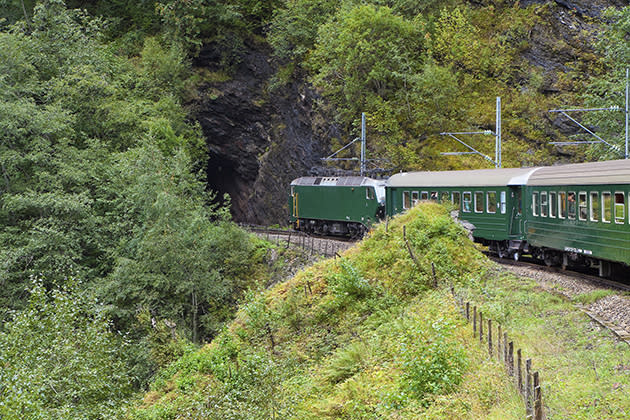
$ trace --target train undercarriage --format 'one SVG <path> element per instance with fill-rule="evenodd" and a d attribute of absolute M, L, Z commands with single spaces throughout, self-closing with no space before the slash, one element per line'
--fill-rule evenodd
<path fill-rule="evenodd" d="M 352 239 L 361 239 L 369 229 L 361 223 L 355 222 L 334 221 L 314 219 L 300 219 L 294 223 L 294 229 L 307 233 L 326 236 L 337 236 L 348 237 Z"/>
<path fill-rule="evenodd" d="M 614 278 L 625 277 L 629 271 L 630 267 L 621 263 L 603 260 L 576 252 L 564 251 L 543 247 L 536 247 L 532 246 L 525 241 L 517 240 L 506 240 L 500 241 L 484 240 L 480 242 L 488 246 L 489 251 L 494 253 L 500 258 L 511 258 L 518 261 L 524 255 L 528 255 L 550 267 L 559 267 L 563 269 L 586 270 L 596 270 L 601 278 Z"/>

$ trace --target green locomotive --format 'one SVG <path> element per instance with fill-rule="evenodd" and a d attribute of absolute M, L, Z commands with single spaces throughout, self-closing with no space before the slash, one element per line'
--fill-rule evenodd
<path fill-rule="evenodd" d="M 356 237 L 362 237 L 364 233 L 368 231 L 372 224 L 381 220 L 384 214 L 385 190 L 385 182 L 365 177 L 302 177 L 292 181 L 289 199 L 290 221 L 294 228 L 305 232 L 326 235 L 334 235 Z"/>

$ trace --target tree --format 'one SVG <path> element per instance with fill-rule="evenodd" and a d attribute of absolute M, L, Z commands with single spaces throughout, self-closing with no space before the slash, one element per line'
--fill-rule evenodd
<path fill-rule="evenodd" d="M 121 241 L 115 267 L 103 292 L 106 300 L 115 304 L 118 321 L 130 325 L 137 310 L 146 309 L 157 318 L 167 318 L 175 322 L 196 343 L 203 337 L 213 336 L 220 329 L 243 290 L 250 285 L 252 245 L 246 233 L 230 222 L 228 207 L 206 206 L 212 199 L 202 200 L 204 186 L 189 170 L 190 166 L 185 153 L 181 152 L 171 159 L 164 156 L 155 145 L 148 144 L 121 155 L 115 169 L 119 174 L 111 187 L 119 214 L 127 216 L 116 221 L 115 225 L 132 227 L 134 233 Z"/>
<path fill-rule="evenodd" d="M 587 106 L 598 107 L 608 107 L 616 105 L 624 110 L 625 80 L 625 71 L 630 65 L 630 46 L 627 41 L 630 31 L 630 6 L 619 10 L 612 8 L 607 10 L 606 15 L 610 22 L 601 35 L 597 44 L 597 50 L 604 56 L 601 74 L 596 75 L 588 86 L 584 95 Z M 621 158 L 623 153 L 624 120 L 622 113 L 610 112 L 593 112 L 586 114 L 586 121 L 597 129 L 597 134 L 611 143 L 617 145 L 618 149 L 612 149 L 600 145 L 591 147 L 588 154 L 592 159 L 599 160 Z"/>
<path fill-rule="evenodd" d="M 122 412 L 121 408 L 131 396 L 130 380 L 124 360 L 126 344 L 125 339 L 110 331 L 110 324 L 99 305 L 80 292 L 76 281 L 69 282 L 67 287 L 47 293 L 42 280 L 37 279 L 31 284 L 29 306 L 23 310 L 14 313 L 0 332 L 0 416 L 4 419 L 105 419 L 118 418 Z"/>

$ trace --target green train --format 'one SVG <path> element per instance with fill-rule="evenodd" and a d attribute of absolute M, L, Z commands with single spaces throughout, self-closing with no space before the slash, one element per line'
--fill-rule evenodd
<path fill-rule="evenodd" d="M 353 238 L 361 238 L 375 222 L 380 221 L 384 216 L 385 194 L 385 182 L 365 177 L 303 177 L 292 181 L 289 200 L 290 216 L 290 222 L 295 229 L 311 233 L 326 235 L 349 236 Z"/>
<path fill-rule="evenodd" d="M 386 216 L 393 216 L 424 200 L 449 201 L 459 212 L 459 218 L 474 225 L 473 239 L 486 245 L 500 256 L 517 259 L 526 253 L 549 265 L 598 268 L 601 276 L 609 276 L 618 269 L 630 267 L 630 160 L 611 161 L 563 165 L 547 167 L 431 172 L 410 172 L 393 175 L 386 181 L 350 177 L 342 181 L 338 178 L 300 178 L 292 183 L 291 202 L 292 219 L 297 228 L 318 233 L 348 234 L 365 232 L 375 222 Z M 328 189 L 323 189 L 322 183 L 348 182 L 351 186 L 336 185 Z M 368 188 L 374 188 L 374 198 L 370 199 Z"/>

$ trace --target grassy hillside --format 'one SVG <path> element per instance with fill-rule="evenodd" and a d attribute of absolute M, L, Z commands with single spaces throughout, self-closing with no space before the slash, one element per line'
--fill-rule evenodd
<path fill-rule="evenodd" d="M 258 419 L 285 418 L 303 419 L 340 418 L 455 418 L 466 412 L 473 418 L 521 418 L 523 408 L 494 362 L 487 360 L 470 335 L 450 296 L 441 287 L 433 290 L 432 261 L 442 286 L 446 283 L 460 285 L 482 277 L 486 266 L 484 259 L 467 239 L 464 231 L 452 222 L 447 211 L 435 204 L 427 204 L 391 221 L 388 227 L 381 225 L 370 237 L 338 259 L 325 260 L 301 272 L 292 279 L 260 294 L 252 294 L 242 306 L 234 322 L 210 344 L 198 352 L 181 359 L 161 374 L 132 418 L 227 418 Z M 413 262 L 402 238 L 403 224 L 419 264 Z"/>
<path fill-rule="evenodd" d="M 197 352 L 189 354 L 162 372 L 129 418 L 138 419 L 212 418 L 221 419 L 461 419 L 515 419 L 524 417 L 524 406 L 499 363 L 489 359 L 454 304 L 447 286 L 453 284 L 458 293 L 483 309 L 485 315 L 501 323 L 541 374 L 547 418 L 624 418 L 630 407 L 622 393 L 630 384 L 630 352 L 625 344 L 616 343 L 610 334 L 593 326 L 572 304 L 541 290 L 533 283 L 502 272 L 482 256 L 441 206 L 423 203 L 406 214 L 378 227 L 374 233 L 340 258 L 324 260 L 296 275 L 293 279 L 257 294 L 252 293 L 243 303 L 234 322 L 211 343 Z M 407 237 L 418 263 L 413 262 L 401 233 L 405 224 Z M 433 288 L 431 262 L 435 265 L 438 288 Z"/>

